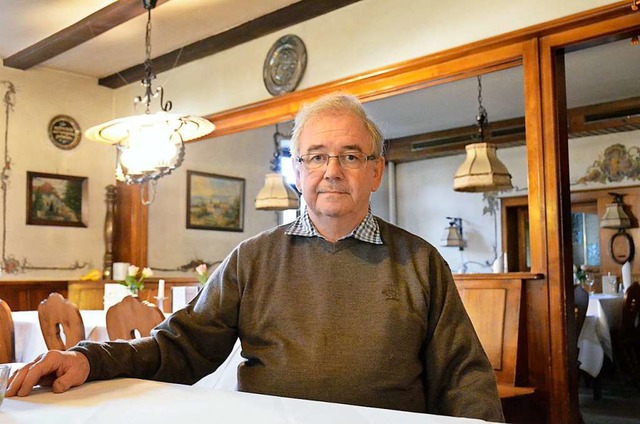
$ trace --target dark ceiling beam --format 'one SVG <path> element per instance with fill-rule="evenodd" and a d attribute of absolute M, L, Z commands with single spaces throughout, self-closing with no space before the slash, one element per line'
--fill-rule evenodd
<path fill-rule="evenodd" d="M 260 37 L 316 17 L 357 2 L 361 0 L 303 0 L 224 32 L 193 43 L 153 59 L 154 72 L 159 73 L 220 52 Z M 98 80 L 100 85 L 112 88 L 117 88 L 142 79 L 145 73 L 143 63 Z"/>
<path fill-rule="evenodd" d="M 119 0 L 103 8 L 72 25 L 22 50 L 3 60 L 4 66 L 25 70 L 37 65 L 65 52 L 121 24 L 146 12 L 143 6 L 142 0 Z M 158 5 L 166 2 L 170 0 L 158 0 Z"/>
<path fill-rule="evenodd" d="M 567 110 L 568 134 L 570 139 L 629 131 L 634 131 L 640 129 L 640 96 L 619 100 L 574 108 Z M 388 147 L 385 155 L 386 160 L 400 163 L 418 160 L 429 159 L 464 153 L 466 145 L 470 143 L 479 142 L 476 125 L 468 126 L 426 133 L 386 140 Z M 494 143 L 498 148 L 524 145 L 526 137 L 524 116 L 490 123 L 488 134 L 484 141 Z"/>

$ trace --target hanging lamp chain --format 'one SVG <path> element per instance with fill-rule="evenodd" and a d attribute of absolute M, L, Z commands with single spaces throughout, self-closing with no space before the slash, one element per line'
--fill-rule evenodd
<path fill-rule="evenodd" d="M 274 144 L 274 151 L 273 156 L 270 162 L 271 163 L 270 170 L 275 173 L 280 173 L 280 158 L 283 154 L 281 145 L 279 141 L 287 135 L 280 133 L 278 123 L 276 123 L 276 130 L 273 136 Z"/>
<path fill-rule="evenodd" d="M 478 135 L 481 141 L 483 142 L 485 138 L 485 131 L 487 127 L 488 123 L 488 115 L 486 110 L 482 104 L 482 85 L 481 76 L 479 75 L 477 76 L 478 86 L 478 113 L 476 117 L 477 129 Z"/>
<path fill-rule="evenodd" d="M 156 1 L 149 1 L 143 0 L 144 7 L 147 11 L 147 19 L 145 35 L 145 60 L 144 65 L 145 75 L 141 82 L 144 87 L 145 92 L 144 96 L 138 96 L 134 98 L 134 104 L 143 103 L 145 104 L 145 114 L 150 114 L 150 105 L 152 100 L 160 95 L 160 106 L 163 111 L 166 112 L 170 111 L 172 107 L 172 102 L 168 100 L 169 101 L 164 102 L 164 92 L 161 86 L 155 89 L 155 92 L 152 88 L 152 81 L 157 78 L 153 70 L 153 63 L 151 57 L 151 31 L 152 27 L 151 20 L 151 10 L 156 6 Z"/>

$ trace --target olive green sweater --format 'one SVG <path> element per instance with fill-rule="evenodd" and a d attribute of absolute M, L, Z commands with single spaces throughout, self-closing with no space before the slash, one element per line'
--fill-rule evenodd
<path fill-rule="evenodd" d="M 420 238 L 377 218 L 384 245 L 372 244 L 349 238 L 333 243 L 318 237 L 286 236 L 284 226 L 267 231 L 241 243 L 216 270 L 203 290 L 189 306 L 175 313 L 156 328 L 150 337 L 131 342 L 81 343 L 76 349 L 88 356 L 91 366 L 90 380 L 127 376 L 190 384 L 212 372 L 226 359 L 238 336 L 242 344 L 242 356 L 247 359 L 238 368 L 238 389 L 242 391 L 410 411 L 502 421 L 503 417 L 493 371 L 463 307 L 447 264 L 432 246 Z"/>

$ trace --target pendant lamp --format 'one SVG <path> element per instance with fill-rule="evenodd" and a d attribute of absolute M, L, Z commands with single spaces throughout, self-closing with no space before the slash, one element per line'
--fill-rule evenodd
<path fill-rule="evenodd" d="M 485 192 L 498 191 L 512 189 L 511 176 L 507 168 L 497 157 L 495 144 L 484 142 L 486 128 L 488 124 L 488 114 L 482 104 L 482 92 L 481 77 L 478 75 L 478 113 L 476 120 L 480 142 L 470 144 L 466 146 L 466 156 L 465 160 L 455 173 L 453 187 L 455 191 L 466 192 Z"/>
<path fill-rule="evenodd" d="M 286 181 L 284 176 L 280 172 L 280 158 L 283 152 L 280 142 L 285 136 L 279 132 L 278 125 L 276 125 L 276 130 L 273 137 L 275 148 L 270 168 L 272 172 L 265 175 L 265 184 L 258 193 L 254 203 L 257 210 L 275 211 L 280 211 L 299 208 L 299 198 L 297 194 Z"/>
<path fill-rule="evenodd" d="M 144 63 L 145 75 L 141 83 L 144 87 L 144 95 L 134 97 L 134 106 L 141 103 L 145 105 L 145 113 L 115 119 L 90 128 L 86 132 L 86 137 L 94 141 L 115 145 L 117 149 L 116 168 L 116 179 L 127 184 L 141 184 L 141 197 L 143 190 L 142 184 L 151 181 L 156 183 L 158 179 L 169 174 L 183 163 L 185 150 L 184 142 L 202 137 L 212 132 L 216 128 L 211 122 L 203 118 L 195 116 L 169 113 L 172 107 L 172 101 L 164 101 L 164 92 L 161 86 L 153 90 L 152 81 L 156 78 L 151 58 L 151 10 L 156 7 L 157 0 L 141 0 L 147 12 L 147 22 L 145 36 L 146 58 Z M 151 115 L 150 109 L 151 100 L 160 97 L 160 111 Z M 141 200 L 145 204 L 150 204 L 153 200 L 149 201 Z"/>

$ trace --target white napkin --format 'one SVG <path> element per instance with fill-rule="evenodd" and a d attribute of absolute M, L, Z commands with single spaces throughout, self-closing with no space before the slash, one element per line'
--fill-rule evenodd
<path fill-rule="evenodd" d="M 632 282 L 631 273 L 631 266 L 630 262 L 626 262 L 622 267 L 622 280 L 623 286 L 625 291 L 629 288 Z"/>

